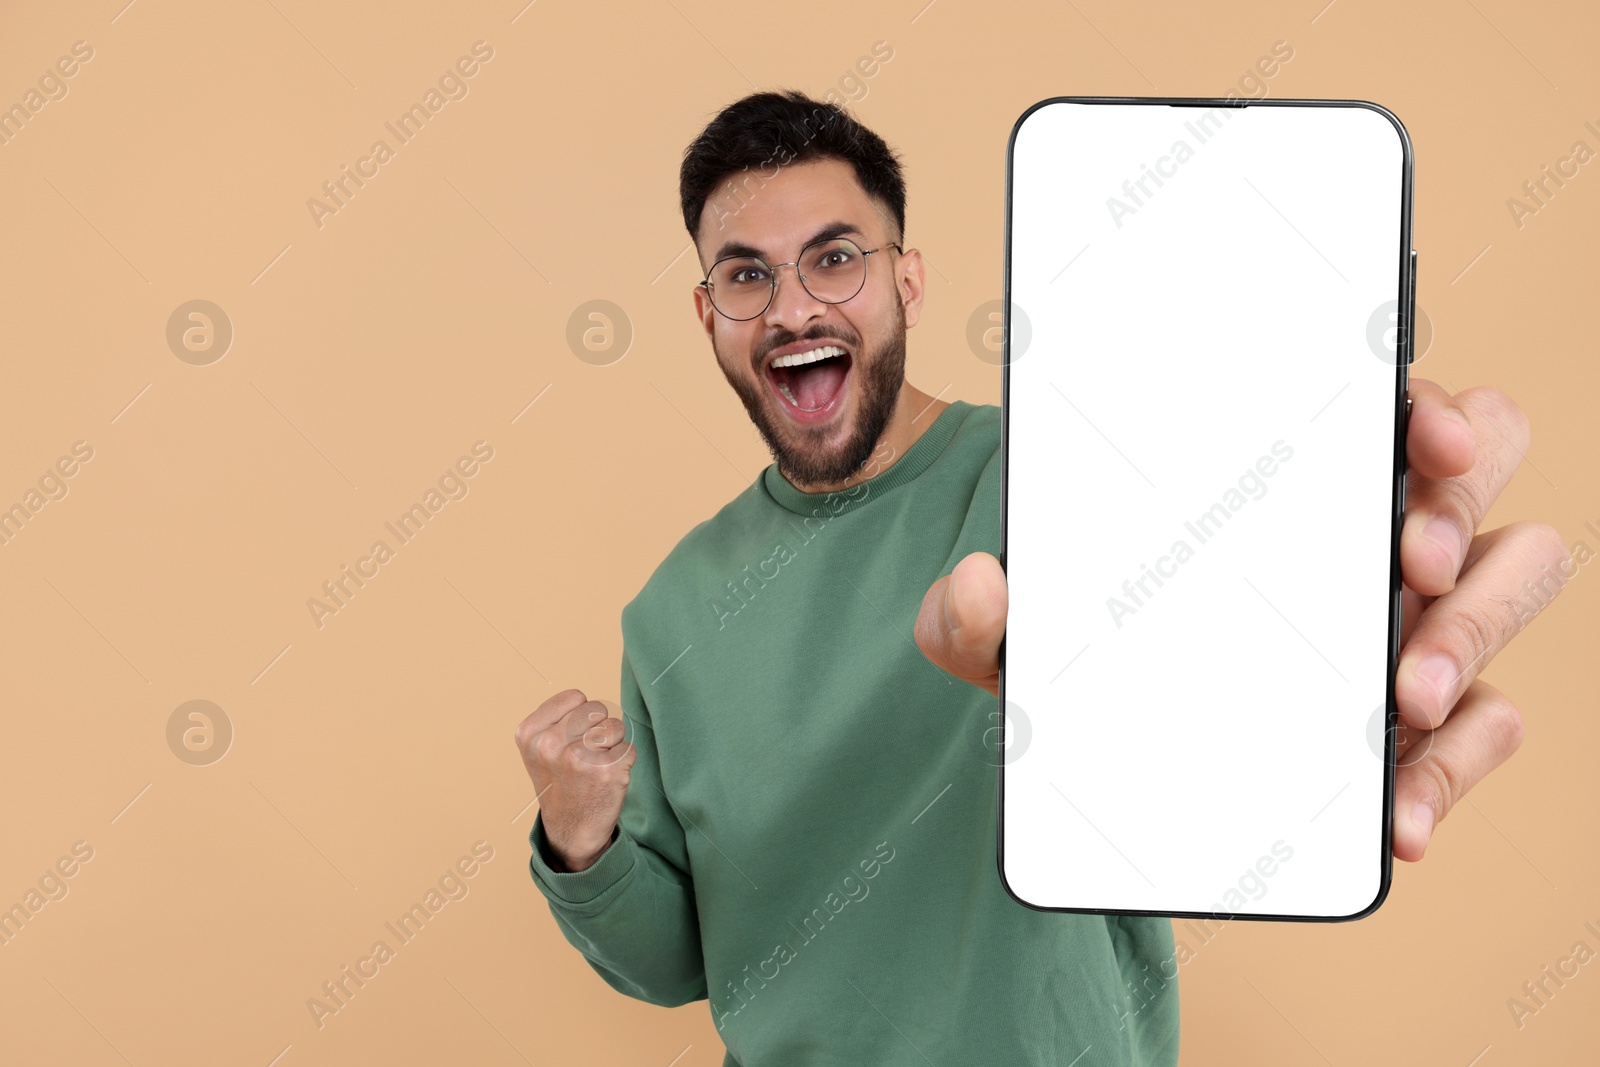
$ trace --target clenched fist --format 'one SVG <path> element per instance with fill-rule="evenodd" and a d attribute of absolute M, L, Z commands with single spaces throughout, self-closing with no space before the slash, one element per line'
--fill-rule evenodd
<path fill-rule="evenodd" d="M 541 805 L 545 833 L 551 849 L 567 871 L 581 871 L 592 865 L 609 845 L 626 795 L 630 771 L 637 754 L 632 742 L 625 741 L 625 725 L 622 719 L 611 717 L 604 703 L 587 699 L 582 691 L 570 688 L 549 698 L 519 724 L 514 736 Z"/>

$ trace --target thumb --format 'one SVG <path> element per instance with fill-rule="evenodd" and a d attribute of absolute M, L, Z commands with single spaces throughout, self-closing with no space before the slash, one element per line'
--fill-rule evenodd
<path fill-rule="evenodd" d="M 998 695 L 999 646 L 1004 633 L 1008 601 L 1006 578 L 997 558 L 987 552 L 974 552 L 957 563 L 951 574 L 936 581 L 925 595 L 915 627 L 916 644 L 932 663 L 956 677 Z"/>

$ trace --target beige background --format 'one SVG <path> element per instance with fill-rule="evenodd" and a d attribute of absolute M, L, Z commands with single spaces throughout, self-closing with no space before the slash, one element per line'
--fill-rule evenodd
<path fill-rule="evenodd" d="M 1265 83 L 1273 96 L 1372 99 L 1402 118 L 1415 145 L 1420 298 L 1437 334 L 1416 372 L 1452 386 L 1498 383 L 1532 416 L 1529 458 L 1489 524 L 1537 517 L 1598 548 L 1593 295 L 1600 174 L 1593 163 L 1519 228 L 1505 202 L 1600 124 L 1593 6 L 1462 2 L 1138 7 L 1099 0 L 1007 6 L 958 0 L 758 6 L 691 0 L 329 5 L 297 0 L 101 0 L 92 4 L 8 4 L 0 34 L 0 104 L 19 102 L 78 40 L 94 54 L 0 151 L 6 253 L 0 260 L 0 506 L 20 502 L 79 440 L 94 453 L 0 553 L 0 654 L 5 686 L 0 905 L 21 901 L 78 841 L 94 853 L 0 953 L 0 1062 L 98 1064 L 592 1063 L 716 1067 L 723 1055 L 704 1004 L 668 1011 L 616 995 L 563 940 L 526 870 L 532 790 L 510 739 L 517 720 L 561 687 L 615 697 L 621 607 L 680 536 L 747 485 L 769 460 L 690 313 L 696 270 L 675 200 L 681 150 L 716 109 L 758 86 L 835 91 L 903 153 L 910 183 L 909 239 L 932 263 L 924 320 L 912 334 L 911 380 L 944 398 L 999 403 L 1000 373 L 965 342 L 972 311 L 1000 295 L 1005 140 L 1024 108 L 1052 94 L 1225 95 L 1281 39 L 1295 54 Z M 1354 925 L 1230 924 L 1181 974 L 1185 1064 L 1549 1064 L 1593 1061 L 1600 972 L 1588 965 L 1519 1030 L 1506 1002 L 1581 941 L 1600 951 L 1600 868 L 1596 861 L 1595 580 L 1584 575 L 1487 673 L 1526 714 L 1524 749 L 1447 818 L 1421 865 L 1401 865 L 1384 908 Z M 360 957 L 479 840 L 494 851 L 428 926 L 319 1029 L 305 1002 Z M 223 308 L 235 335 L 220 361 L 191 366 L 168 348 L 168 317 L 196 298 Z M 189 700 L 213 701 L 234 731 L 223 759 L 194 766 L 168 745 L 168 720 Z M 384 530 L 481 439 L 494 451 L 416 540 L 402 546 Z M 494 53 L 408 145 L 384 130 L 480 39 Z M 381 537 L 398 551 L 344 608 L 316 625 L 306 603 Z M 314 223 L 306 202 L 384 137 L 396 153 L 337 213 Z M 569 316 L 595 298 L 622 308 L 613 349 L 581 360 L 567 342 Z M 894 52 L 868 79 L 850 74 L 880 40 Z"/>

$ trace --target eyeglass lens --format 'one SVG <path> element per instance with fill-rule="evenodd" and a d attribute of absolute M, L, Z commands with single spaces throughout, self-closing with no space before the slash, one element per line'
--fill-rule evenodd
<path fill-rule="evenodd" d="M 858 245 L 846 238 L 835 238 L 805 247 L 796 263 L 802 285 L 815 299 L 827 303 L 841 303 L 855 296 L 863 286 L 866 272 L 866 257 Z M 711 300 L 718 311 L 732 319 L 752 319 L 764 311 L 775 290 L 775 271 L 760 258 L 738 257 L 721 261 L 714 266 L 709 277 Z"/>

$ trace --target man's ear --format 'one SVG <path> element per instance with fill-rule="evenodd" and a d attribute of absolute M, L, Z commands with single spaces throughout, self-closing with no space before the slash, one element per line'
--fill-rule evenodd
<path fill-rule="evenodd" d="M 715 311 L 710 301 L 708 289 L 704 285 L 696 282 L 693 289 L 693 299 L 696 315 L 701 321 L 708 338 L 713 336 Z M 700 265 L 699 252 L 699 242 L 697 238 L 692 244 L 695 255 L 695 264 L 698 269 Z"/>
<path fill-rule="evenodd" d="M 696 283 L 693 288 L 693 298 L 696 316 L 701 319 L 703 327 L 708 337 L 713 336 L 715 311 L 710 302 L 708 292 L 704 285 Z"/>
<path fill-rule="evenodd" d="M 896 285 L 905 309 L 906 328 L 910 328 L 916 325 L 920 318 L 920 309 L 925 293 L 925 283 L 924 262 L 919 251 L 914 248 L 907 248 L 904 253 L 897 257 Z"/>

